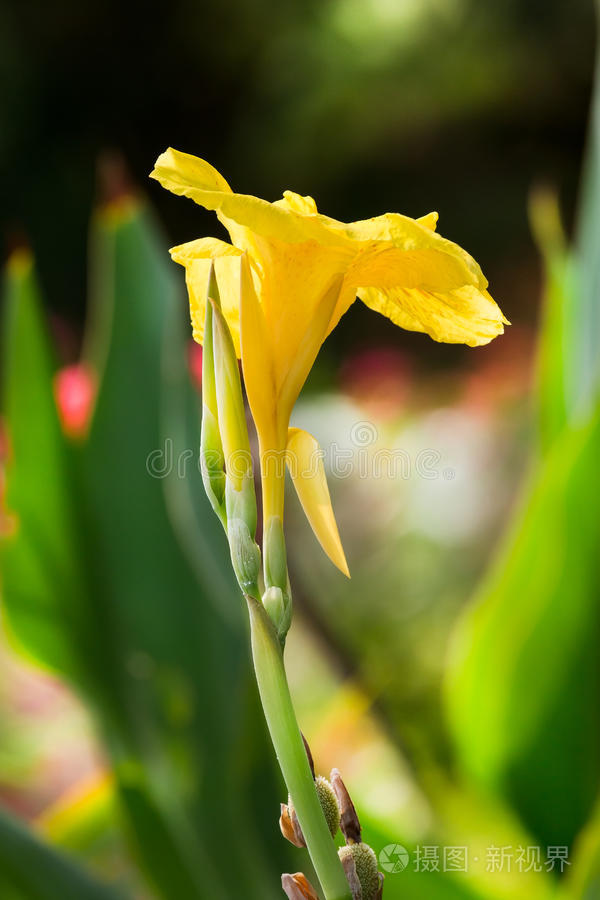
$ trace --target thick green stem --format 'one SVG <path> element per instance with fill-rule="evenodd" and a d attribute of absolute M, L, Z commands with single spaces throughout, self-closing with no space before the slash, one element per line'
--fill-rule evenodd
<path fill-rule="evenodd" d="M 250 614 L 253 659 L 262 704 L 272 741 L 303 832 L 309 853 L 325 896 L 325 900 L 352 900 L 351 892 L 320 806 L 301 735 L 293 707 L 284 667 L 282 650 L 273 625 L 261 603 L 248 596 L 247 600 Z"/>

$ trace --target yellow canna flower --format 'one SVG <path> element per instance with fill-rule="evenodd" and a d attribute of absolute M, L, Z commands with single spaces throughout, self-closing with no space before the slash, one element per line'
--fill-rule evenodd
<path fill-rule="evenodd" d="M 208 280 L 213 260 L 220 291 L 222 310 L 230 328 L 237 354 L 241 357 L 247 394 L 259 438 L 265 525 L 274 517 L 283 518 L 283 474 L 281 461 L 294 454 L 293 480 L 311 525 L 329 557 L 347 574 L 347 568 L 321 464 L 310 483 L 299 469 L 318 445 L 313 437 L 296 429 L 288 431 L 291 411 L 324 340 L 357 297 L 405 329 L 425 332 L 438 341 L 482 346 L 501 333 L 507 321 L 488 292 L 486 280 L 474 259 L 456 244 L 436 234 L 437 213 L 416 220 L 393 212 L 347 225 L 319 213 L 314 200 L 288 191 L 275 203 L 233 192 L 223 177 L 206 161 L 170 148 L 158 158 L 151 176 L 173 193 L 189 197 L 202 206 L 215 211 L 231 237 L 231 244 L 210 237 L 196 240 L 171 249 L 173 259 L 185 266 L 194 337 L 202 343 Z"/>

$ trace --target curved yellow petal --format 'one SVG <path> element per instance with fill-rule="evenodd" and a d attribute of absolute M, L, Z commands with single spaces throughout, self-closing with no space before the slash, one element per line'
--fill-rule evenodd
<path fill-rule="evenodd" d="M 350 289 L 342 294 L 328 328 L 329 334 L 357 295 L 370 307 L 389 317 L 394 323 L 410 330 L 425 331 L 440 341 L 463 342 L 474 345 L 487 342 L 501 332 L 505 319 L 487 291 L 487 281 L 475 260 L 458 245 L 444 238 L 431 229 L 437 220 L 436 213 L 417 221 L 398 214 L 387 214 L 373 219 L 353 223 L 347 227 L 362 244 L 346 274 L 346 283 Z"/>
<path fill-rule="evenodd" d="M 259 437 L 263 441 L 269 435 L 268 442 L 272 445 L 276 437 L 277 392 L 273 367 L 273 355 L 262 306 L 258 300 L 247 254 L 241 259 L 240 276 L 240 303 L 242 364 L 247 396 Z"/>
<path fill-rule="evenodd" d="M 202 345 L 204 332 L 208 283 L 210 275 L 211 263 L 213 263 L 219 288 L 222 312 L 229 326 L 238 358 L 241 354 L 240 345 L 239 290 L 241 251 L 232 245 L 214 238 L 204 238 L 174 247 L 170 251 L 172 258 L 185 267 L 186 283 L 188 292 L 194 340 Z"/>
<path fill-rule="evenodd" d="M 189 189 L 198 189 L 208 191 L 231 192 L 231 188 L 223 177 L 214 167 L 204 160 L 196 156 L 169 148 L 160 155 L 150 176 L 159 181 L 161 185 L 175 194 L 189 196 Z"/>
<path fill-rule="evenodd" d="M 382 290 L 374 288 L 359 289 L 358 295 L 366 305 L 387 317 L 404 329 L 426 333 L 436 341 L 452 343 L 464 343 L 470 346 L 477 346 L 489 343 L 492 339 L 504 331 L 504 324 L 509 324 L 487 291 L 472 285 L 466 285 L 447 291 L 433 291 L 417 288 L 393 288 Z"/>
<path fill-rule="evenodd" d="M 173 260 L 183 265 L 185 265 L 192 260 L 200 258 L 215 258 L 221 256 L 239 256 L 241 252 L 238 248 L 227 242 L 213 237 L 205 237 L 176 246 L 170 249 L 169 252 Z"/>
<path fill-rule="evenodd" d="M 432 231 L 436 231 L 437 223 L 440 215 L 436 212 L 432 212 L 422 217 L 419 217 L 416 221 L 428 228 Z"/>
<path fill-rule="evenodd" d="M 300 213 L 304 215 L 316 215 L 318 212 L 315 200 L 310 195 L 304 196 L 300 195 L 290 190 L 285 190 L 282 199 L 273 204 L 284 207 L 292 211 Z"/>
<path fill-rule="evenodd" d="M 305 240 L 315 236 L 315 228 L 304 224 L 309 219 L 291 208 L 286 204 L 276 205 L 250 195 L 233 193 L 224 178 L 206 161 L 169 147 L 157 160 L 150 177 L 158 181 L 163 187 L 180 196 L 186 196 L 207 209 L 215 210 L 230 232 L 233 241 L 242 249 L 253 249 L 253 233 L 296 241 Z"/>
<path fill-rule="evenodd" d="M 315 241 L 291 244 L 287 242 L 257 237 L 255 253 L 259 253 L 257 271 L 257 287 L 272 348 L 275 380 L 278 391 L 282 389 L 292 367 L 305 369 L 304 374 L 297 382 L 296 397 L 326 336 L 329 322 L 343 285 L 344 273 L 352 259 L 351 251 L 344 248 L 325 247 Z"/>
<path fill-rule="evenodd" d="M 324 551 L 331 560 L 346 576 L 350 577 L 347 563 L 341 542 L 331 503 L 320 447 L 315 438 L 306 431 L 296 428 L 289 428 L 288 436 L 286 460 L 296 491 L 309 522 Z"/>

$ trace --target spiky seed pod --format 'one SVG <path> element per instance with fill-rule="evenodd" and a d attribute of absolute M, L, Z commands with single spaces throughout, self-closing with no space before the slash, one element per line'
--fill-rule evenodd
<path fill-rule="evenodd" d="M 377 858 L 371 847 L 363 842 L 349 844 L 339 849 L 339 856 L 345 869 L 348 862 L 352 860 L 361 889 L 361 893 L 356 900 L 376 900 L 380 892 L 381 883 L 378 870 Z"/>
<path fill-rule="evenodd" d="M 350 854 L 340 855 L 340 860 L 349 886 L 351 891 L 352 900 L 362 900 L 363 896 L 362 888 L 358 877 L 354 860 Z"/>
<path fill-rule="evenodd" d="M 337 833 L 340 823 L 340 812 L 335 793 L 329 781 L 324 776 L 317 776 L 315 780 L 315 786 L 322 810 L 332 837 Z M 283 835 L 294 844 L 302 847 L 306 846 L 300 825 L 290 795 L 287 806 L 282 803 L 281 810 L 280 827 Z"/>
<path fill-rule="evenodd" d="M 318 775 L 315 780 L 315 785 L 321 806 L 331 834 L 333 838 L 336 834 L 340 825 L 340 811 L 336 797 L 331 784 L 324 776 Z"/>

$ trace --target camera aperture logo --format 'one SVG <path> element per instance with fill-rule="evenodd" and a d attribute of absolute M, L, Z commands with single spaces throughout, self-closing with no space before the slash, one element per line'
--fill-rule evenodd
<path fill-rule="evenodd" d="M 397 844 L 388 844 L 380 852 L 378 857 L 379 865 L 384 872 L 395 874 L 404 870 L 407 866 L 409 862 L 409 854 L 404 846 Z"/>

